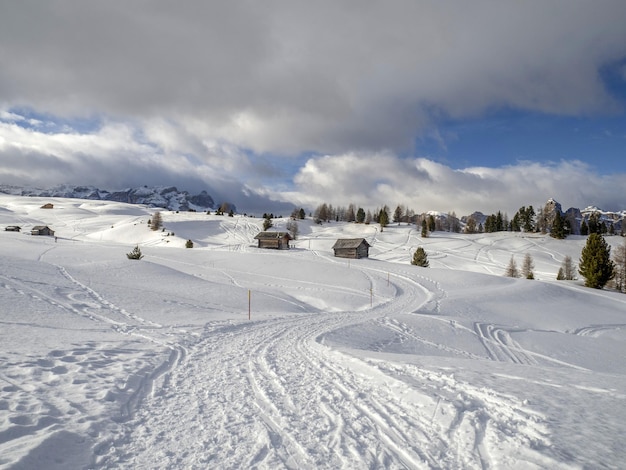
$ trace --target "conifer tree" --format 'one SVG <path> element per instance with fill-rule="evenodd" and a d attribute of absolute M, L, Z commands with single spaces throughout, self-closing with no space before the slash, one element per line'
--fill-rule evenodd
<path fill-rule="evenodd" d="M 188 248 L 193 248 L 194 245 L 192 239 L 191 241 L 190 239 L 186 241 L 185 247 Z"/>
<path fill-rule="evenodd" d="M 264 214 L 263 229 L 263 231 L 266 231 L 273 226 L 273 222 L 270 214 Z"/>
<path fill-rule="evenodd" d="M 580 230 L 580 234 L 584 236 L 587 236 L 589 233 L 589 228 L 585 220 L 583 220 L 581 224 Z"/>
<path fill-rule="evenodd" d="M 378 217 L 378 221 L 380 225 L 381 229 L 381 233 L 382 232 L 389 222 L 389 217 L 388 210 L 387 206 L 384 206 L 381 210 Z"/>
<path fill-rule="evenodd" d="M 565 227 L 563 218 L 558 210 L 557 210 L 555 214 L 554 220 L 551 229 L 550 236 L 557 239 L 564 239 L 566 236 L 565 231 Z"/>
<path fill-rule="evenodd" d="M 427 238 L 428 236 L 428 228 L 427 223 L 425 218 L 423 221 L 422 219 L 421 230 L 421 237 L 423 238 Z"/>
<path fill-rule="evenodd" d="M 143 258 L 143 255 L 138 245 L 129 253 L 127 253 L 127 258 L 130 259 L 135 260 L 139 260 Z"/>
<path fill-rule="evenodd" d="M 582 251 L 579 266 L 579 272 L 585 279 L 585 286 L 600 289 L 604 287 L 614 276 L 614 264 L 610 256 L 610 247 L 606 242 L 603 236 L 597 233 L 591 233 L 588 238 L 585 246 Z"/>
<path fill-rule="evenodd" d="M 425 251 L 422 247 L 418 247 L 414 254 L 411 264 L 414 265 L 422 267 L 429 267 L 429 263 L 427 257 L 427 255 Z"/>
<path fill-rule="evenodd" d="M 365 216 L 366 218 L 365 212 L 363 208 L 359 207 L 357 211 L 356 218 L 356 222 L 359 223 L 364 223 L 365 221 Z"/>

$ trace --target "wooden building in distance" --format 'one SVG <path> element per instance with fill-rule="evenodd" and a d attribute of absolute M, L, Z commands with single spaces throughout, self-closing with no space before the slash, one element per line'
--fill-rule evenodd
<path fill-rule="evenodd" d="M 275 249 L 289 249 L 289 242 L 293 238 L 286 232 L 279 232 L 263 231 L 258 234 L 254 237 L 258 242 L 258 248 Z"/>
<path fill-rule="evenodd" d="M 55 232 L 47 226 L 34 226 L 31 231 L 31 235 L 35 235 L 54 236 Z"/>
<path fill-rule="evenodd" d="M 349 258 L 353 259 L 366 258 L 369 256 L 369 250 L 370 244 L 363 238 L 353 238 L 351 239 L 338 239 L 333 247 L 335 257 Z"/>

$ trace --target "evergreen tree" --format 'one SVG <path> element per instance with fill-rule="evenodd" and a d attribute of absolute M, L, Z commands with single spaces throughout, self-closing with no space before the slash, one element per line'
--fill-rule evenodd
<path fill-rule="evenodd" d="M 563 267 L 560 267 L 558 272 L 557 275 L 557 280 L 565 280 L 565 276 L 564 272 Z"/>
<path fill-rule="evenodd" d="M 518 269 L 517 264 L 515 261 L 514 256 L 511 256 L 509 263 L 505 271 L 505 276 L 510 277 L 517 278 L 521 277 Z"/>
<path fill-rule="evenodd" d="M 378 224 L 379 222 L 381 228 L 381 232 L 382 232 L 389 222 L 389 217 L 388 210 L 387 206 L 384 206 L 381 210 L 378 217 Z"/>
<path fill-rule="evenodd" d="M 186 248 L 193 248 L 194 244 L 193 244 L 192 240 L 188 239 L 185 245 Z"/>
<path fill-rule="evenodd" d="M 263 231 L 266 231 L 273 226 L 273 223 L 272 219 L 271 214 L 264 214 L 263 229 Z"/>
<path fill-rule="evenodd" d="M 470 234 L 472 234 L 476 233 L 478 229 L 476 223 L 476 221 L 471 215 L 467 220 L 465 228 L 465 233 Z"/>
<path fill-rule="evenodd" d="M 584 236 L 587 236 L 589 233 L 589 228 L 585 220 L 583 220 L 581 224 L 580 230 L 580 234 Z"/>
<path fill-rule="evenodd" d="M 431 213 L 428 217 L 428 231 L 431 232 L 432 232 L 436 230 L 436 222 L 434 217 Z"/>
<path fill-rule="evenodd" d="M 531 255 L 528 253 L 526 253 L 522 266 L 522 276 L 527 279 L 534 279 L 534 262 Z"/>
<path fill-rule="evenodd" d="M 597 233 L 591 233 L 588 238 L 585 246 L 582 251 L 579 266 L 579 272 L 585 279 L 585 286 L 600 289 L 604 287 L 614 276 L 614 264 L 610 256 L 610 247 L 606 242 L 602 235 Z"/>
<path fill-rule="evenodd" d="M 364 223 L 366 215 L 365 216 L 365 212 L 363 208 L 359 207 L 357 211 L 356 219 L 357 223 Z"/>
<path fill-rule="evenodd" d="M 143 258 L 143 255 L 140 249 L 137 245 L 131 252 L 126 255 L 128 259 L 135 260 L 139 260 Z"/>
<path fill-rule="evenodd" d="M 426 219 L 424 219 L 422 220 L 421 229 L 421 237 L 426 238 L 427 238 L 429 233 L 427 224 Z"/>
<path fill-rule="evenodd" d="M 418 247 L 414 254 L 411 264 L 414 265 L 422 267 L 429 267 L 429 263 L 427 257 L 427 255 L 425 251 L 422 247 Z"/>
<path fill-rule="evenodd" d="M 395 210 L 394 213 L 393 218 L 393 222 L 396 223 L 400 224 L 401 220 L 402 220 L 403 210 L 403 209 L 401 205 L 398 205 Z"/>
<path fill-rule="evenodd" d="M 306 214 L 303 208 L 301 208 L 299 212 L 298 217 L 299 219 L 304 220 L 306 216 Z"/>
<path fill-rule="evenodd" d="M 558 210 L 557 210 L 555 214 L 554 220 L 551 227 L 550 236 L 557 239 L 564 239 L 566 236 L 565 232 L 565 228 L 563 218 Z"/>

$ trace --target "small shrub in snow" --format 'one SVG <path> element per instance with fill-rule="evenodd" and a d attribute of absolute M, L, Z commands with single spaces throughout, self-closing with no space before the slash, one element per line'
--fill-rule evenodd
<path fill-rule="evenodd" d="M 192 240 L 188 239 L 185 245 L 186 248 L 193 248 L 194 244 L 193 244 Z"/>
<path fill-rule="evenodd" d="M 135 260 L 139 260 L 143 258 L 143 255 L 138 245 L 129 253 L 127 253 L 127 258 L 130 259 Z"/>

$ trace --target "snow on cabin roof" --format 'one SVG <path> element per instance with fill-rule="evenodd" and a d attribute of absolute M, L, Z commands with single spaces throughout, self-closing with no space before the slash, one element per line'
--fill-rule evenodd
<path fill-rule="evenodd" d="M 264 240 L 271 239 L 276 239 L 288 237 L 289 237 L 289 239 L 293 238 L 286 232 L 270 232 L 268 231 L 264 232 L 260 232 L 253 238 L 258 240 L 262 239 Z"/>
<path fill-rule="evenodd" d="M 368 242 L 363 238 L 353 238 L 351 239 L 338 239 L 332 248 L 334 249 L 357 248 L 364 242 L 367 246 L 370 246 Z"/>

